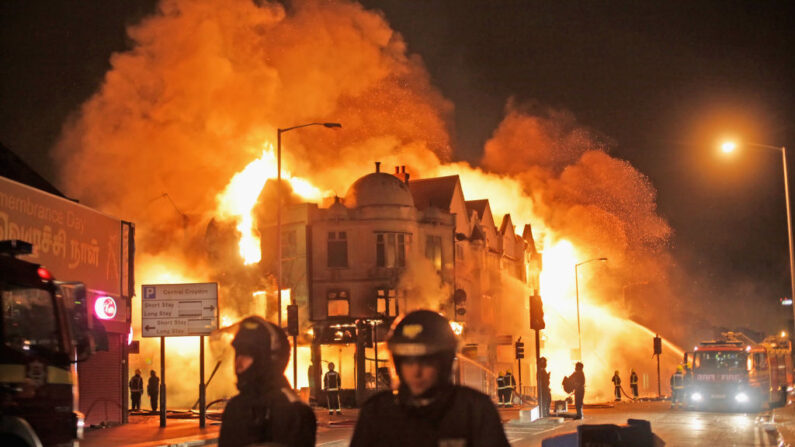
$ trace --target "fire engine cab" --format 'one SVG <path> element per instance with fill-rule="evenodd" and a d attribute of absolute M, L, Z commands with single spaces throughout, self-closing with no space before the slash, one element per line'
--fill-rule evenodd
<path fill-rule="evenodd" d="M 702 342 L 693 352 L 685 354 L 685 364 L 689 366 L 688 357 L 692 355 L 692 367 L 687 372 L 685 380 L 685 396 L 687 405 L 694 408 L 715 407 L 745 411 L 753 411 L 782 402 L 786 403 L 787 390 L 792 386 L 792 372 L 791 345 L 785 333 L 778 337 L 768 337 L 762 343 L 757 343 L 740 333 L 726 332 L 720 340 Z"/>
<path fill-rule="evenodd" d="M 74 363 L 86 359 L 91 354 L 93 338 L 83 294 L 74 294 L 71 303 L 66 303 L 61 287 L 45 267 L 16 258 L 31 253 L 32 247 L 27 241 L 0 241 L 0 446 L 16 447 L 71 446 L 82 436 L 83 416 L 76 409 L 76 381 Z"/>

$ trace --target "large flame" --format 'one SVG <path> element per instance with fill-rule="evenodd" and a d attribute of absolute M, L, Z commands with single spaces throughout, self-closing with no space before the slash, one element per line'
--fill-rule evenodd
<path fill-rule="evenodd" d="M 250 163 L 241 171 L 233 176 L 224 190 L 217 196 L 219 216 L 237 221 L 237 229 L 240 233 L 239 252 L 245 263 L 250 264 L 259 262 L 261 258 L 260 240 L 254 225 L 254 220 L 252 212 L 262 189 L 267 181 L 278 177 L 278 167 L 272 144 L 267 143 L 260 157 Z M 292 176 L 283 163 L 281 176 L 283 180 L 289 182 L 294 192 L 304 199 L 317 202 L 323 197 L 324 192 L 315 186 L 308 180 Z"/>

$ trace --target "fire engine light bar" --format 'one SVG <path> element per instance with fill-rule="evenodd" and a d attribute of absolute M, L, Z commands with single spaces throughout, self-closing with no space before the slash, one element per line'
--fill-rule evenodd
<path fill-rule="evenodd" d="M 741 392 L 736 395 L 735 398 L 736 401 L 742 403 L 748 402 L 749 398 L 747 394 Z"/>
<path fill-rule="evenodd" d="M 789 306 L 793 304 L 793 300 L 790 298 L 782 298 L 781 301 L 781 305 L 785 306 Z"/>
<path fill-rule="evenodd" d="M 700 392 L 695 392 L 691 394 L 691 399 L 694 401 L 698 402 L 702 401 L 703 398 Z"/>

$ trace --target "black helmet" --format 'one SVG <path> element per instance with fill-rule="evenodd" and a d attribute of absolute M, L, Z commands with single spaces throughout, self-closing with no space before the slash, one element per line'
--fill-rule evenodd
<path fill-rule="evenodd" d="M 458 345 L 458 341 L 447 319 L 435 312 L 427 310 L 417 310 L 408 314 L 393 327 L 388 339 L 388 348 L 394 357 L 418 357 L 444 353 L 454 356 Z"/>
<path fill-rule="evenodd" d="M 238 331 L 233 341 L 232 345 L 238 354 L 248 355 L 254 358 L 255 362 L 279 374 L 284 372 L 290 357 L 290 346 L 286 334 L 282 329 L 258 316 L 250 316 L 240 321 Z"/>

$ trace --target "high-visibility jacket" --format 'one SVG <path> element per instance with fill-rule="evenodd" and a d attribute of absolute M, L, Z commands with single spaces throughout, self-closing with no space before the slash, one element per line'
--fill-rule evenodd
<path fill-rule="evenodd" d="M 497 376 L 496 383 L 497 383 L 497 387 L 500 391 L 501 390 L 506 388 L 505 383 L 506 383 L 505 376 Z"/>
<path fill-rule="evenodd" d="M 335 371 L 328 371 L 324 376 L 323 383 L 324 381 L 324 388 L 328 391 L 338 391 L 341 386 L 341 381 L 339 373 Z"/>
<path fill-rule="evenodd" d="M 612 380 L 613 384 L 617 387 L 621 385 L 621 380 L 619 376 L 618 375 L 614 375 L 612 378 Z"/>
<path fill-rule="evenodd" d="M 638 377 L 636 373 L 634 372 L 632 372 L 630 378 L 630 384 L 633 385 L 637 385 L 638 383 Z"/>
<path fill-rule="evenodd" d="M 683 389 L 684 387 L 684 375 L 679 371 L 678 371 L 672 375 L 671 380 L 671 387 L 674 389 Z"/>

